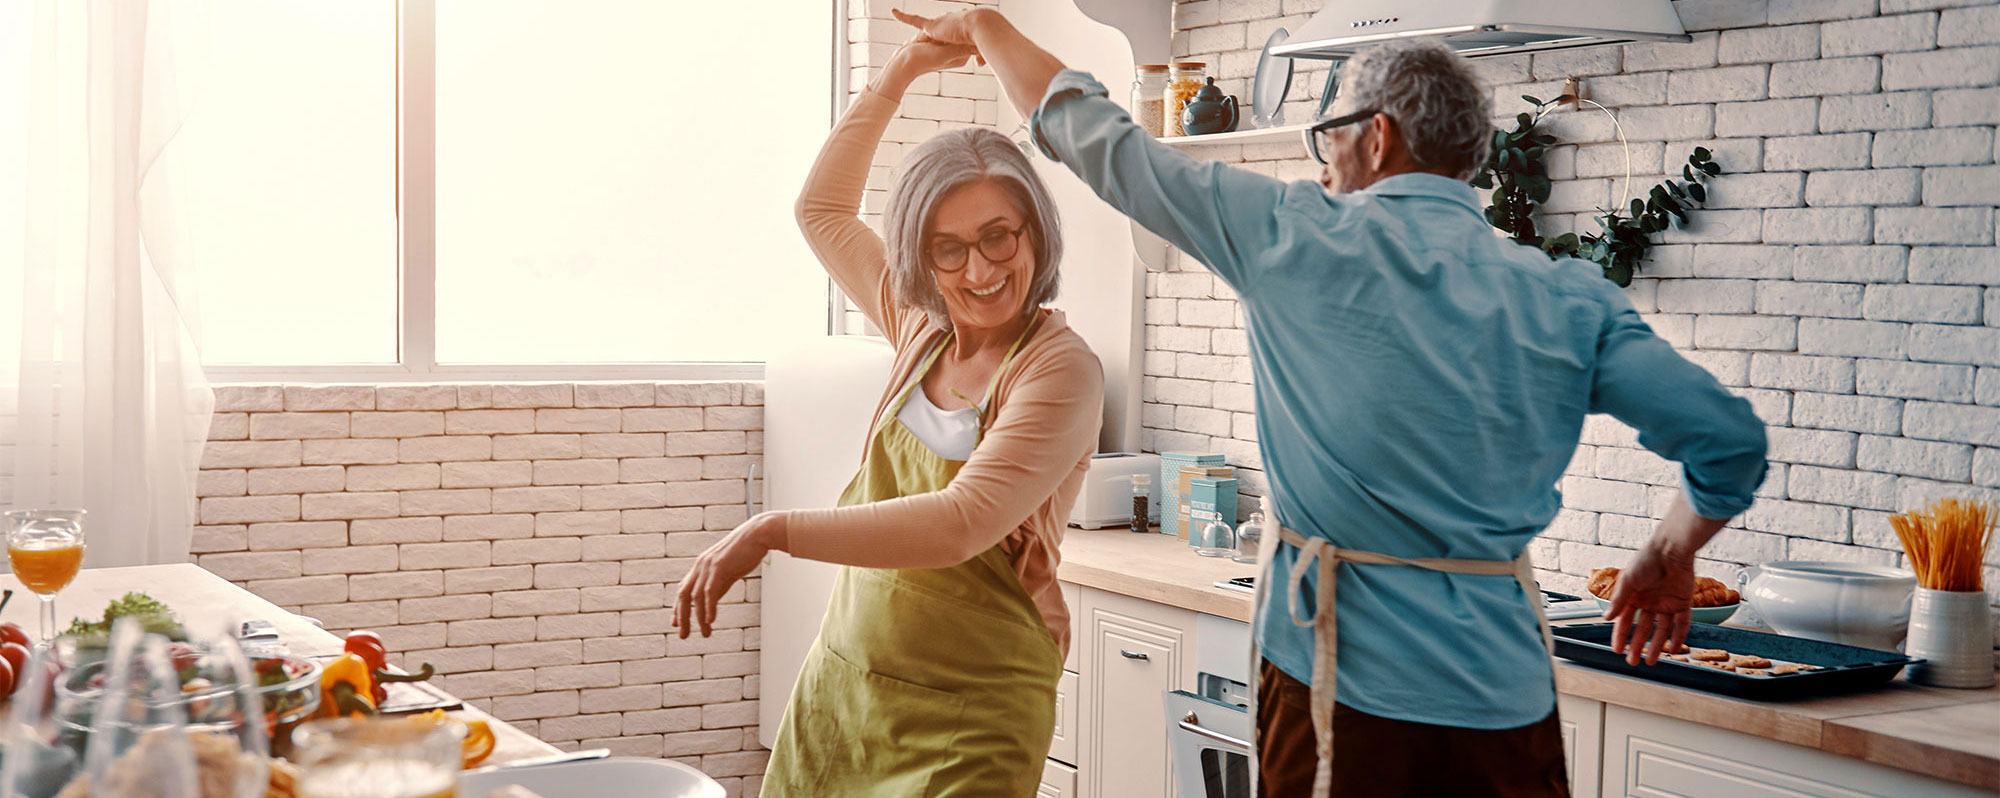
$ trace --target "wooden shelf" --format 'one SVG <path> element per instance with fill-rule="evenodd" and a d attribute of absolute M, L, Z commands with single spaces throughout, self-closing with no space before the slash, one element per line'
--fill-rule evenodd
<path fill-rule="evenodd" d="M 1251 144 L 1289 141 L 1304 146 L 1302 132 L 1311 126 L 1308 122 L 1271 128 L 1240 130 L 1225 133 L 1187 136 L 1160 137 L 1160 141 L 1177 146 L 1184 145 Z"/>

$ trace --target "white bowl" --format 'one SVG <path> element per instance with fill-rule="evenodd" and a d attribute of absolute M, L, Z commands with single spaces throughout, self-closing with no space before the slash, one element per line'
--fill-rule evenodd
<path fill-rule="evenodd" d="M 723 798 L 725 791 L 720 784 L 692 767 L 669 760 L 630 758 L 604 759 L 466 773 L 460 776 L 458 795 L 462 798 L 485 798 L 490 792 L 503 786 L 518 785 L 548 798 Z"/>
<path fill-rule="evenodd" d="M 1911 571 L 1881 566 L 1840 562 L 1780 561 L 1746 569 L 1737 576 L 1743 597 L 1777 633 L 1886 651 L 1896 650 L 1908 631 L 1912 596 L 1917 583 Z"/>

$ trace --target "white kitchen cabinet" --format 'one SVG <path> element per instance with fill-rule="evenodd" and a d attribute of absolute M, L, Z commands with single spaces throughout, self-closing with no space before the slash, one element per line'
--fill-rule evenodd
<path fill-rule="evenodd" d="M 1599 701 L 1559 694 L 1557 708 L 1562 732 L 1568 780 L 1573 798 L 1600 798 L 1601 759 L 1603 748 L 1603 720 L 1605 705 Z"/>
<path fill-rule="evenodd" d="M 1166 690 L 1191 689 L 1194 678 L 1193 645 L 1195 613 L 1099 590 L 1083 590 L 1081 706 L 1078 772 L 1079 795 L 1083 798 L 1124 798 L 1128 796 L 1168 796 L 1171 788 L 1164 697 Z"/>
<path fill-rule="evenodd" d="M 1073 673 L 1080 673 L 1078 665 L 1079 651 L 1082 646 L 1081 619 L 1082 588 L 1074 583 L 1060 582 L 1061 595 L 1069 614 L 1070 645 L 1063 666 L 1064 670 Z"/>
<path fill-rule="evenodd" d="M 1078 773 L 1076 769 L 1068 765 L 1048 759 L 1045 763 L 1040 782 L 1035 793 L 1036 798 L 1076 798 L 1077 792 Z"/>
<path fill-rule="evenodd" d="M 1078 721 L 1078 693 L 1080 680 L 1078 674 L 1066 671 L 1060 678 L 1057 687 L 1056 716 L 1057 720 L 1048 757 L 1052 760 L 1071 765 L 1077 762 L 1079 732 Z"/>
<path fill-rule="evenodd" d="M 1603 713 L 1603 795 L 1642 798 L 1802 798 L 1970 798 L 1992 794 L 1973 788 L 1817 750 L 1608 704 Z"/>

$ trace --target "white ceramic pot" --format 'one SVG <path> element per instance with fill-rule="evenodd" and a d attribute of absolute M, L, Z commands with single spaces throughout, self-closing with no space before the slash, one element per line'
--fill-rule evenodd
<path fill-rule="evenodd" d="M 1893 652 L 1908 632 L 1915 578 L 1911 572 L 1890 567 L 1840 562 L 1782 561 L 1745 569 L 1737 578 L 1743 598 L 1778 633 Z"/>
<path fill-rule="evenodd" d="M 1909 636 L 1908 655 L 1926 660 L 1910 667 L 1908 674 L 1911 682 L 1941 687 L 1964 688 L 1983 688 L 1995 683 L 1992 649 L 1993 642 L 1988 594 L 1983 591 L 1959 592 L 1917 588 Z"/>

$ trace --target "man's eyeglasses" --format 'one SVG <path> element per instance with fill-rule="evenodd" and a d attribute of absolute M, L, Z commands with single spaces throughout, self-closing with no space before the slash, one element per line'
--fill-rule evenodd
<path fill-rule="evenodd" d="M 958 272 L 967 265 L 971 249 L 976 247 L 983 258 L 990 263 L 1006 262 L 1017 254 L 1021 236 L 1026 230 L 1026 224 L 1011 230 L 997 227 L 983 232 L 977 241 L 972 244 L 947 236 L 935 237 L 925 250 L 934 270 L 946 273 Z"/>
<path fill-rule="evenodd" d="M 1332 149 L 1331 130 L 1371 119 L 1378 111 L 1371 109 L 1364 109 L 1329 119 L 1315 124 L 1306 130 L 1304 134 L 1308 150 L 1317 162 L 1328 165 Z"/>

